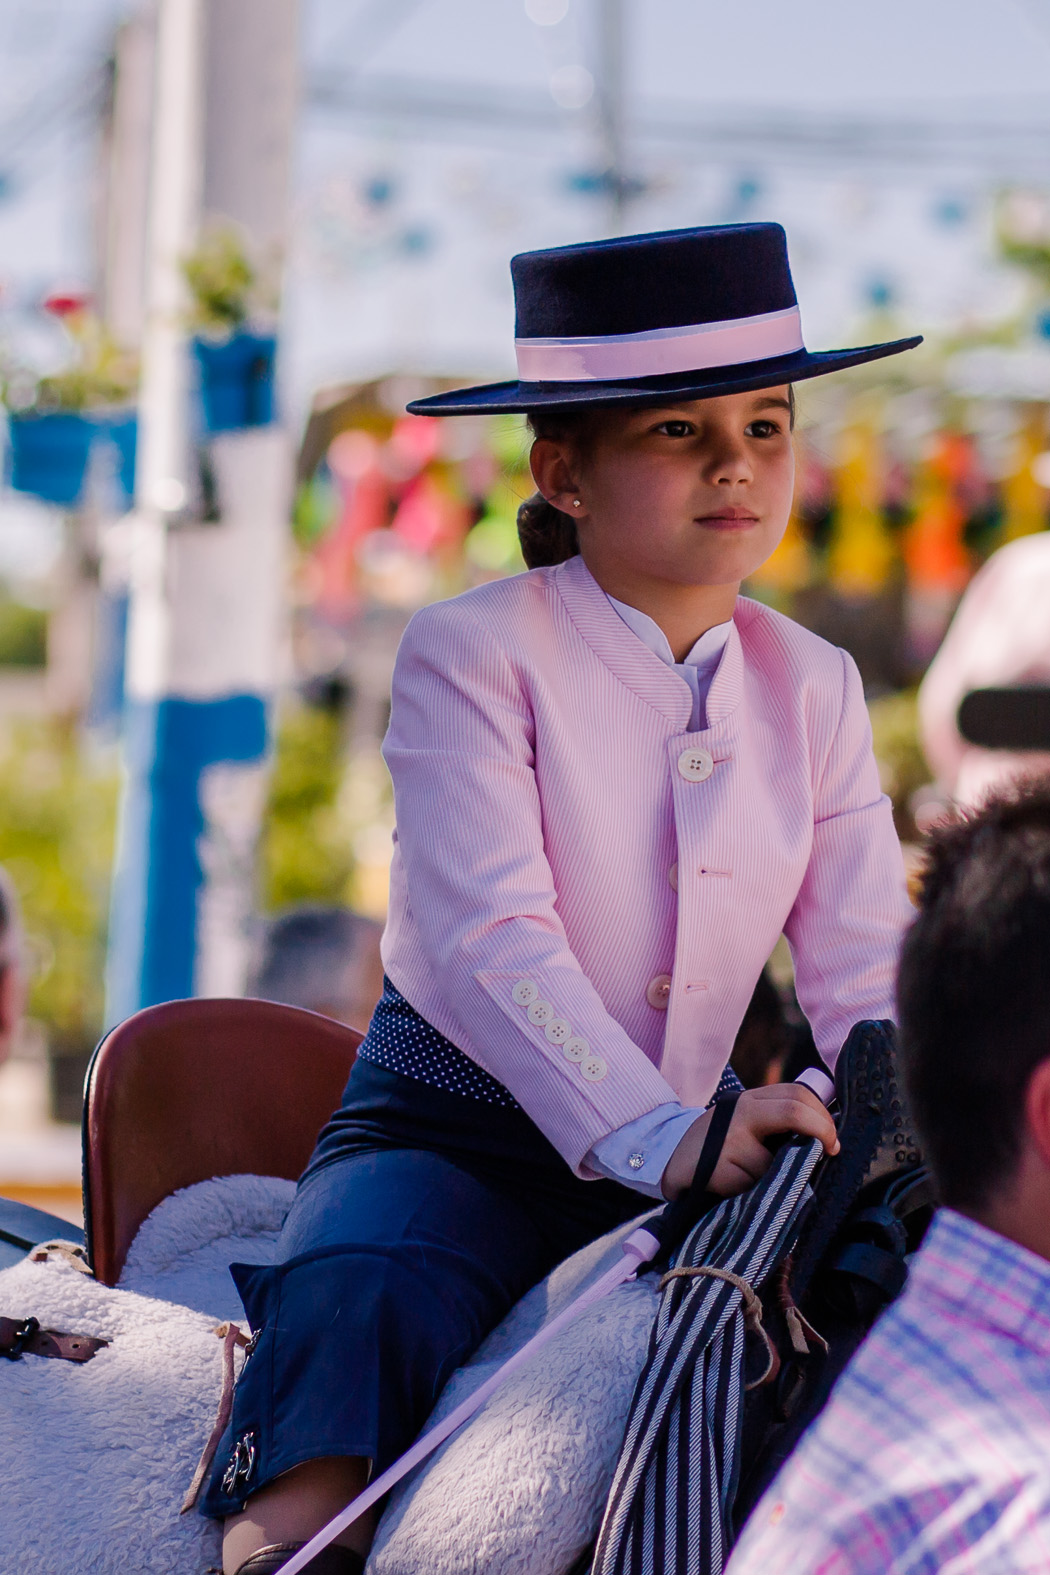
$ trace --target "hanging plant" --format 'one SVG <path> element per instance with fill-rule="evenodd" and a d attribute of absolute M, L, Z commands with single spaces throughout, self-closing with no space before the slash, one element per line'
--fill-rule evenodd
<path fill-rule="evenodd" d="M 117 444 L 120 485 L 129 494 L 134 465 L 135 417 L 127 410 L 135 395 L 138 378 L 137 358 L 116 344 L 84 296 L 70 292 L 51 295 L 44 303 L 45 309 L 62 322 L 73 351 L 70 363 L 58 372 L 40 377 L 22 365 L 7 364 L 0 374 L 0 395 L 9 413 L 8 428 L 10 448 L 9 481 L 13 488 L 58 505 L 73 506 L 81 496 L 93 442 L 104 432 Z"/>
<path fill-rule="evenodd" d="M 7 409 L 15 416 L 64 412 L 96 412 L 129 405 L 134 399 L 138 384 L 138 360 L 134 354 L 117 345 L 85 296 L 68 293 L 50 295 L 43 304 L 48 313 L 60 320 L 70 342 L 72 355 L 68 365 L 56 373 L 39 376 L 20 364 L 3 366 L 0 394 Z"/>
<path fill-rule="evenodd" d="M 199 368 L 203 423 L 209 434 L 269 424 L 273 417 L 273 388 L 276 339 L 271 333 L 251 331 L 248 323 L 272 312 L 272 305 L 258 271 L 247 254 L 238 231 L 231 225 L 215 225 L 205 232 L 196 250 L 183 260 L 182 269 L 192 297 L 188 323 L 194 333 L 193 347 Z"/>
<path fill-rule="evenodd" d="M 232 224 L 214 224 L 205 231 L 196 249 L 182 260 L 182 271 L 191 296 L 188 326 L 195 335 L 210 341 L 227 340 L 254 320 L 272 315 L 274 304 L 271 291 L 247 252 L 239 231 Z"/>

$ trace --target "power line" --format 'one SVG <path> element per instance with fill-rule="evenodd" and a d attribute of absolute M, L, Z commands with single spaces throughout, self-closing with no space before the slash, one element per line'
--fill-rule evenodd
<path fill-rule="evenodd" d="M 968 113 L 965 105 L 944 118 L 898 115 L 883 117 L 730 106 L 698 110 L 695 105 L 635 102 L 630 113 L 631 141 L 640 144 L 670 144 L 768 164 L 785 163 L 848 164 L 869 169 L 880 166 L 979 172 L 1001 178 L 1050 178 L 1050 114 L 1042 106 L 1040 119 L 993 118 L 986 104 Z M 315 108 L 361 122 L 415 126 L 450 137 L 473 131 L 566 135 L 564 114 L 543 94 L 508 90 L 490 91 L 472 84 L 430 84 L 407 78 L 371 75 L 351 83 L 339 72 L 316 68 L 307 81 L 307 100 Z"/>

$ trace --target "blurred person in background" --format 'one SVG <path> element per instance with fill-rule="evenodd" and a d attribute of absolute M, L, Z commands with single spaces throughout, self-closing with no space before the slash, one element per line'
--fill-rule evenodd
<path fill-rule="evenodd" d="M 376 921 L 337 905 L 302 904 L 266 921 L 249 986 L 248 995 L 316 1011 L 364 1031 L 383 990 L 383 974 L 379 948 L 382 926 Z"/>
<path fill-rule="evenodd" d="M 1020 776 L 1050 771 L 1050 755 L 985 749 L 969 743 L 960 733 L 957 720 L 960 703 L 968 692 L 978 688 L 1050 683 L 1050 533 L 1040 532 L 1009 543 L 994 553 L 968 586 L 944 640 L 919 689 L 920 739 L 942 795 L 960 805 L 977 805 L 990 790 Z"/>

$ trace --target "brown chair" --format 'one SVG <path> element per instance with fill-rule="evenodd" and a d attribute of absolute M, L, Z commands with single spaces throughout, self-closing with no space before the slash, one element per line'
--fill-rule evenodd
<path fill-rule="evenodd" d="M 98 1045 L 88 1071 L 84 1111 L 83 1183 L 87 1252 L 97 1279 L 114 1286 L 138 1228 L 158 1203 L 178 1189 L 216 1176 L 249 1173 L 296 1179 L 305 1167 L 320 1129 L 337 1105 L 363 1035 L 357 1031 L 311 1011 L 255 999 L 190 999 L 169 1002 L 140 1011 L 113 1029 Z"/>

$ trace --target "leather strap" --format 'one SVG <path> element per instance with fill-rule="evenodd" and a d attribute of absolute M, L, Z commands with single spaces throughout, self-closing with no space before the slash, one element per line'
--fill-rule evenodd
<path fill-rule="evenodd" d="M 107 1340 L 82 1334 L 73 1334 L 41 1328 L 38 1319 L 31 1317 L 20 1320 L 0 1317 L 0 1355 L 16 1361 L 25 1353 L 43 1357 L 83 1363 L 91 1360 L 99 1349 L 110 1344 Z"/>
<path fill-rule="evenodd" d="M 907 1264 L 900 1257 L 868 1243 L 856 1242 L 847 1245 L 833 1262 L 833 1270 L 864 1280 L 877 1288 L 887 1302 L 893 1301 L 902 1291 L 908 1276 Z"/>
<path fill-rule="evenodd" d="M 365 1566 L 363 1556 L 344 1546 L 330 1545 L 312 1559 L 306 1568 L 310 1575 L 361 1575 Z M 283 1567 L 305 1544 L 301 1542 L 269 1545 L 252 1554 L 238 1568 L 236 1575 L 277 1575 Z"/>
<path fill-rule="evenodd" d="M 744 1090 L 740 1089 L 720 1096 L 713 1105 L 711 1121 L 700 1153 L 692 1182 L 689 1190 L 691 1195 L 698 1197 L 704 1192 L 718 1162 L 738 1099 Z"/>
<path fill-rule="evenodd" d="M 712 1115 L 691 1184 L 687 1190 L 645 1223 L 645 1227 L 661 1244 L 661 1251 L 652 1261 L 650 1269 L 661 1269 L 702 1215 L 722 1200 L 706 1192 L 706 1188 L 720 1155 L 736 1103 L 743 1090 L 739 1089 L 718 1097 L 711 1107 Z"/>

